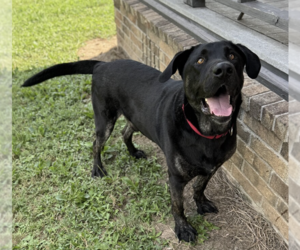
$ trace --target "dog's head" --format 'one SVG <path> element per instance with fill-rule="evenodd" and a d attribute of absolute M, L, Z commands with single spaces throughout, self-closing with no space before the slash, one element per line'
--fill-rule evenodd
<path fill-rule="evenodd" d="M 190 49 L 176 54 L 171 62 L 159 78 L 160 82 L 165 82 L 178 70 L 184 82 L 184 88 L 186 100 L 191 106 L 195 112 L 200 126 L 203 132 L 209 132 L 213 129 L 214 131 L 221 132 L 227 130 L 234 113 L 238 110 L 241 103 L 241 91 L 244 79 L 243 74 L 244 65 L 246 67 L 246 71 L 249 77 L 254 79 L 258 76 L 261 66 L 259 58 L 251 51 L 246 47 L 240 44 L 234 44 L 228 41 L 223 41 L 199 45 Z"/>

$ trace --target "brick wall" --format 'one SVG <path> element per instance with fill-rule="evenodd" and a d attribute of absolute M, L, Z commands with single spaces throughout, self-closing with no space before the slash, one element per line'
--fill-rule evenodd
<path fill-rule="evenodd" d="M 291 250 L 300 250 L 300 140 L 300 102 L 294 100 L 290 102 L 289 109 L 290 107 L 290 126 L 289 130 L 290 138 L 289 145 L 290 149 L 289 166 L 289 190 L 290 188 L 289 197 L 289 245 Z"/>
<path fill-rule="evenodd" d="M 223 166 L 229 176 L 243 191 L 255 208 L 261 212 L 272 224 L 282 237 L 287 241 L 288 235 L 288 146 L 287 140 L 288 103 L 256 81 L 249 78 L 245 74 L 245 84 L 243 90 L 243 102 L 237 125 L 238 131 L 238 144 L 237 151 L 231 159 Z M 115 20 L 117 28 L 118 45 L 123 48 L 131 58 L 163 71 L 177 52 L 198 44 L 199 42 L 163 17 L 137 0 L 115 0 Z M 179 79 L 178 74 L 174 77 Z"/>

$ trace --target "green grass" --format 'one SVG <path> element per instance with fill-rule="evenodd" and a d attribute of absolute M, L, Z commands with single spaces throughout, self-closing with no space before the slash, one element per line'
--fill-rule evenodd
<path fill-rule="evenodd" d="M 115 34 L 115 30 L 113 1 L 105 0 L 63 0 L 13 0 L 13 68 L 17 67 L 21 70 L 35 68 L 78 59 L 76 53 L 78 48 L 87 40 L 98 37 L 105 38 L 109 37 Z"/>
<path fill-rule="evenodd" d="M 109 0 L 97 1 L 64 1 L 50 0 L 44 1 L 14 0 L 13 19 L 13 180 L 13 206 L 14 220 L 13 237 L 14 249 L 161 249 L 168 243 L 159 238 L 160 233 L 154 230 L 154 224 L 170 216 L 170 197 L 167 185 L 157 184 L 166 178 L 151 149 L 147 150 L 148 160 L 136 160 L 130 157 L 121 139 L 120 132 L 125 124 L 125 119 L 119 119 L 112 136 L 107 143 L 102 153 L 104 163 L 109 173 L 107 177 L 100 179 L 90 178 L 92 163 L 92 144 L 94 137 L 93 111 L 90 100 L 91 77 L 83 76 L 61 77 L 31 88 L 21 89 L 20 85 L 29 77 L 40 70 L 53 64 L 77 60 L 76 51 L 85 41 L 97 37 L 105 38 L 115 34 L 115 28 L 113 14 L 113 2 Z M 202 216 L 192 220 L 200 233 L 199 242 L 203 241 L 212 226 L 204 223 Z"/>
<path fill-rule="evenodd" d="M 0 68 L 0 91 L 1 95 L 0 102 L 0 115 L 1 119 L 0 126 L 0 191 L 0 215 L 1 213 L 0 222 L 0 232 L 1 250 L 11 249 L 11 231 L 12 217 L 11 180 L 12 175 L 11 146 L 11 133 L 12 129 L 11 122 L 11 87 L 10 89 L 11 81 L 11 72 L 7 71 L 6 69 Z"/>

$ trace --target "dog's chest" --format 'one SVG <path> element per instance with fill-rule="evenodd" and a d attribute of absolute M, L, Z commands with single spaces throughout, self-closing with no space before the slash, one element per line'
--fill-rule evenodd
<path fill-rule="evenodd" d="M 216 171 L 216 167 L 217 169 L 223 163 L 218 163 L 213 161 L 211 162 L 203 161 L 199 161 L 198 164 L 193 164 L 188 161 L 181 156 L 177 156 L 175 159 L 175 167 L 177 170 L 184 178 L 189 179 L 196 177 L 194 176 L 202 175 L 206 176 L 211 174 Z"/>
<path fill-rule="evenodd" d="M 188 179 L 193 178 L 199 175 L 204 175 L 204 176 L 213 174 L 220 166 L 232 156 L 235 151 L 235 144 L 229 146 L 224 150 L 220 148 L 219 149 L 211 150 L 199 149 L 195 148 L 191 150 L 184 150 L 181 155 L 176 155 L 174 160 L 175 164 L 175 168 L 179 171 L 181 175 Z"/>

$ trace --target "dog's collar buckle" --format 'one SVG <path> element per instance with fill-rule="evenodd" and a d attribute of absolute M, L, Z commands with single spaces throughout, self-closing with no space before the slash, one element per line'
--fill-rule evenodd
<path fill-rule="evenodd" d="M 233 124 L 232 126 L 228 131 L 223 134 L 219 135 L 214 135 L 208 136 L 201 134 L 199 130 L 188 120 L 185 114 L 184 107 L 184 103 L 182 106 L 183 113 L 186 120 L 189 125 L 194 132 L 203 137 L 209 139 L 218 139 L 222 137 L 224 137 L 229 133 L 231 137 L 233 134 Z"/>
<path fill-rule="evenodd" d="M 234 135 L 233 134 L 233 126 L 232 126 L 229 131 L 230 136 Z"/>

